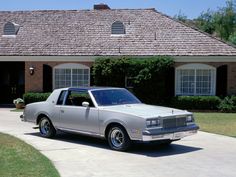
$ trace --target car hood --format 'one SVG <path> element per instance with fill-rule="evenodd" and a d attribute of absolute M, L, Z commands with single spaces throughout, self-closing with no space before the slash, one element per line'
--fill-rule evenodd
<path fill-rule="evenodd" d="M 177 109 L 165 107 L 160 106 L 156 106 L 144 104 L 128 104 L 126 105 L 122 105 L 110 106 L 102 107 L 101 109 L 109 111 L 122 113 L 127 114 L 129 114 L 145 118 L 162 117 L 172 116 L 179 115 L 183 115 L 192 114 L 189 112 Z"/>

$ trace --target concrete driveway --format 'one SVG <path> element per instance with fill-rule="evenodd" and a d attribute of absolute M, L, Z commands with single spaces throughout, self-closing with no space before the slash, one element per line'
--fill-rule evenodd
<path fill-rule="evenodd" d="M 61 133 L 54 139 L 41 138 L 37 130 L 32 129 L 33 124 L 21 122 L 19 118 L 20 113 L 15 112 L 11 112 L 7 109 L 0 109 L 0 132 L 8 133 L 17 137 L 32 145 L 51 160 L 55 165 L 62 177 L 148 177 L 236 177 L 236 139 L 228 137 L 201 132 L 194 136 L 186 138 L 180 141 L 174 143 L 168 147 L 161 147 L 157 145 L 149 145 L 137 144 L 127 153 L 111 151 L 105 141 L 77 135 L 65 134 Z"/>

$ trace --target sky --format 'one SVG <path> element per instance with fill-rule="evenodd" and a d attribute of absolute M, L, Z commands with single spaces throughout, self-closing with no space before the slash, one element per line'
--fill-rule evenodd
<path fill-rule="evenodd" d="M 27 10 L 55 10 L 53 9 L 59 10 L 63 9 L 64 10 L 75 10 L 88 9 L 92 9 L 94 4 L 104 3 L 109 5 L 112 9 L 125 8 L 154 8 L 158 11 L 170 16 L 174 16 L 180 12 L 186 16 L 191 19 L 198 17 L 203 11 L 207 11 L 207 9 L 216 10 L 220 7 L 225 6 L 226 0 L 1 0 L 0 5 L 0 11 L 4 11 Z"/>

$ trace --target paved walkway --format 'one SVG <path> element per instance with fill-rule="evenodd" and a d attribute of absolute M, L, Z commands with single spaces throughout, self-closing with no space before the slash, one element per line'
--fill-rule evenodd
<path fill-rule="evenodd" d="M 41 138 L 37 130 L 32 129 L 32 124 L 19 121 L 20 112 L 11 112 L 7 109 L 0 108 L 0 132 L 11 134 L 23 140 L 32 145 L 51 160 L 55 165 L 62 177 L 148 177 L 236 177 L 236 139 L 228 137 L 200 132 L 194 136 L 188 137 L 180 141 L 174 143 L 169 147 L 166 148 L 155 145 L 148 145 L 136 144 L 134 148 L 129 152 L 125 153 L 110 150 L 105 141 L 81 136 L 61 133 L 54 139 Z"/>

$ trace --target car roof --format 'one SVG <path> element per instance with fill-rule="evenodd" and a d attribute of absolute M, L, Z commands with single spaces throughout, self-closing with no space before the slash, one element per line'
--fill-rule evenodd
<path fill-rule="evenodd" d="M 56 90 L 62 90 L 77 91 L 87 91 L 102 90 L 117 89 L 122 89 L 124 88 L 112 87 L 70 87 L 66 88 L 61 88 Z"/>

